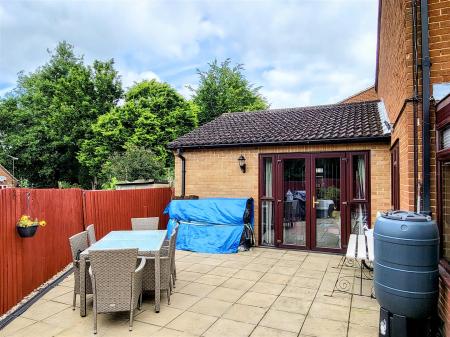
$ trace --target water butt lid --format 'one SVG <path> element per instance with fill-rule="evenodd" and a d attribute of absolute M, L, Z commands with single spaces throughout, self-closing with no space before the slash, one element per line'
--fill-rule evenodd
<path fill-rule="evenodd" d="M 391 211 L 384 213 L 380 216 L 387 219 L 399 221 L 418 222 L 427 222 L 431 221 L 431 217 L 417 213 L 412 212 L 408 211 L 403 211 L 399 210 L 401 211 Z"/>

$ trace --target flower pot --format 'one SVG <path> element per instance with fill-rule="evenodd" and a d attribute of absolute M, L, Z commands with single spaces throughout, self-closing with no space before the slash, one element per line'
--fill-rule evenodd
<path fill-rule="evenodd" d="M 36 232 L 38 227 L 37 225 L 33 225 L 33 226 L 24 227 L 16 226 L 17 230 L 18 233 L 20 237 L 25 238 L 33 237 L 34 236 Z"/>

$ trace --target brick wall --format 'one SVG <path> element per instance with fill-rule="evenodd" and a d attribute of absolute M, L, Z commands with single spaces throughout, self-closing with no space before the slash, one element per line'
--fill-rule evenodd
<path fill-rule="evenodd" d="M 450 82 L 450 0 L 429 0 L 429 42 L 430 56 L 432 64 L 431 71 L 431 83 L 435 83 Z"/>
<path fill-rule="evenodd" d="M 340 102 L 338 103 L 351 103 L 367 101 L 377 100 L 378 96 L 375 90 L 374 86 L 371 87 L 366 89 L 347 98 Z"/>
<path fill-rule="evenodd" d="M 259 233 L 258 212 L 258 183 L 259 153 L 309 152 L 342 151 L 370 150 L 371 176 L 371 217 L 374 224 L 376 212 L 380 210 L 386 210 L 390 208 L 390 161 L 389 144 L 349 144 L 344 145 L 285 146 L 275 147 L 236 148 L 201 150 L 187 150 L 184 154 L 186 161 L 186 195 L 197 195 L 201 197 L 253 197 L 255 201 L 255 232 Z M 175 194 L 179 196 L 181 189 L 181 159 L 175 158 Z M 246 159 L 247 170 L 245 174 L 241 172 L 237 159 L 242 154 Z"/>
<path fill-rule="evenodd" d="M 383 100 L 390 120 L 394 126 L 391 139 L 391 145 L 399 140 L 400 190 L 400 208 L 410 210 L 414 209 L 414 196 L 413 127 L 413 111 L 411 105 L 406 105 L 402 111 L 404 101 L 412 95 L 412 43 L 410 14 L 411 10 L 407 5 L 410 1 L 400 0 L 381 0 L 381 7 L 378 48 L 378 64 L 377 91 L 379 98 Z"/>
<path fill-rule="evenodd" d="M 2 176 L 6 177 L 6 181 L 4 182 L 0 182 L 0 186 L 6 186 L 10 187 L 15 186 L 16 182 L 10 173 L 1 165 L 0 166 L 0 176 Z"/>

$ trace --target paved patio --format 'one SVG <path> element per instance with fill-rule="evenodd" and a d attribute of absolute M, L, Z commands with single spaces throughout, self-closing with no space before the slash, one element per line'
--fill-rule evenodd
<path fill-rule="evenodd" d="M 228 255 L 201 254 L 177 251 L 178 282 L 169 307 L 165 297 L 162 298 L 161 313 L 155 314 L 151 298 L 145 298 L 142 310 L 137 312 L 132 333 L 128 331 L 128 314 L 99 314 L 98 336 L 213 336 L 292 337 L 296 336 L 337 337 L 378 337 L 378 323 L 379 307 L 376 301 L 370 298 L 340 293 L 330 295 L 338 275 L 336 267 L 341 256 L 298 251 L 255 248 L 251 251 Z M 71 309 L 73 285 L 73 276 L 71 275 L 32 306 L 22 315 L 0 332 L 0 336 L 93 336 L 92 296 L 88 297 L 88 317 L 81 318 L 78 310 Z M 370 292 L 371 282 L 365 281 L 364 293 Z M 355 269 L 346 268 L 344 272 L 351 275 Z M 359 285 L 354 290 L 359 292 Z"/>

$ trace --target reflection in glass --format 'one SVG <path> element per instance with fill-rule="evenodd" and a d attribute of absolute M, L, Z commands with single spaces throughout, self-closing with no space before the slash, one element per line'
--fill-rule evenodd
<path fill-rule="evenodd" d="M 366 177 L 365 160 L 364 155 L 357 155 L 353 157 L 353 199 L 366 199 Z"/>
<path fill-rule="evenodd" d="M 262 218 L 261 220 L 263 232 L 262 239 L 262 244 L 266 245 L 270 245 L 273 246 L 274 244 L 274 228 L 273 205 L 273 201 L 262 201 L 262 206 L 261 212 Z"/>
<path fill-rule="evenodd" d="M 314 204 L 316 215 L 316 247 L 321 248 L 330 248 L 339 249 L 341 246 L 341 223 L 340 200 L 340 158 L 318 158 L 315 162 L 315 191 L 316 199 Z"/>
<path fill-rule="evenodd" d="M 364 234 L 364 230 L 368 229 L 368 216 L 367 207 L 364 203 L 361 203 L 357 204 L 353 204 L 351 207 L 351 234 L 355 234 L 360 235 Z"/>
<path fill-rule="evenodd" d="M 306 166 L 305 159 L 289 159 L 284 160 L 283 187 L 284 200 L 283 205 L 284 209 L 283 218 L 283 244 L 299 246 L 305 246 L 306 242 L 305 228 L 306 224 Z"/>

